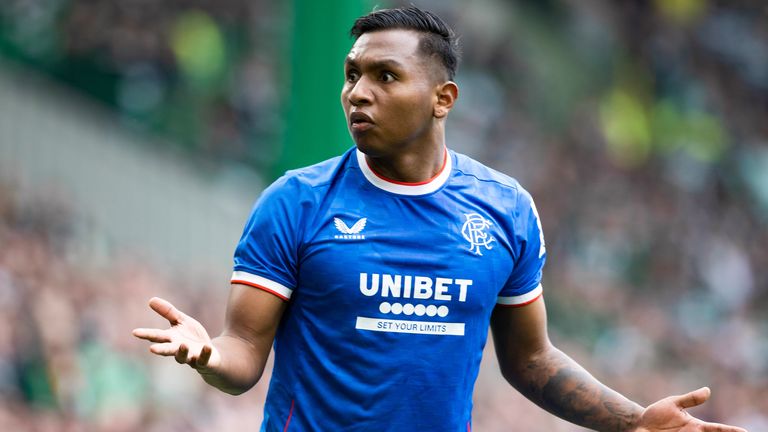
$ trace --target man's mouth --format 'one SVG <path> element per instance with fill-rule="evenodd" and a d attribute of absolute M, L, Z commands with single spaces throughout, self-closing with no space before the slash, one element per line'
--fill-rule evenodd
<path fill-rule="evenodd" d="M 360 132 L 370 129 L 374 124 L 371 118 L 367 114 L 360 112 L 352 112 L 349 117 L 350 125 L 352 130 Z"/>

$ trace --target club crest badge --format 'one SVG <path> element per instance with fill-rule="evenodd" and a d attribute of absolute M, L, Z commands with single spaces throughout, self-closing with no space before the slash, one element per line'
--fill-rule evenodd
<path fill-rule="evenodd" d="M 481 248 L 488 250 L 492 249 L 491 243 L 497 240 L 487 232 L 492 225 L 492 223 L 477 213 L 471 213 L 469 214 L 465 214 L 466 220 L 463 225 L 461 233 L 465 240 L 469 242 L 470 246 L 469 250 L 478 255 L 482 256 L 482 252 Z"/>

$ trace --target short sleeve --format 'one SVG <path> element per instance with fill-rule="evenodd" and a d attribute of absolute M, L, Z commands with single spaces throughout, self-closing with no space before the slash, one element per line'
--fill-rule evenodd
<path fill-rule="evenodd" d="M 535 205 L 531 196 L 521 188 L 513 214 L 515 218 L 513 225 L 514 232 L 513 237 L 513 247 L 516 259 L 512 272 L 505 285 L 499 293 L 497 304 L 504 306 L 521 306 L 532 302 L 542 295 L 541 279 L 543 266 L 546 260 L 546 248 L 540 219 Z"/>
<path fill-rule="evenodd" d="M 257 201 L 250 215 L 234 254 L 234 269 L 231 282 L 249 285 L 271 293 L 285 300 L 289 300 L 297 284 L 299 229 L 301 225 L 300 184 L 294 179 L 282 177 L 266 189 Z"/>

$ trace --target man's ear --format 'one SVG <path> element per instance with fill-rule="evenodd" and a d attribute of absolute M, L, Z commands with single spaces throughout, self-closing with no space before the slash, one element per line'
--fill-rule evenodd
<path fill-rule="evenodd" d="M 456 83 L 452 81 L 446 81 L 438 86 L 436 89 L 436 101 L 433 112 L 434 117 L 439 118 L 445 118 L 453 106 L 458 96 L 458 87 Z"/>

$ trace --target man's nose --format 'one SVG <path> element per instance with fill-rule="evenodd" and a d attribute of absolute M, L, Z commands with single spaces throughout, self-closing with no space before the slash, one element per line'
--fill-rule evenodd
<path fill-rule="evenodd" d="M 361 77 L 353 84 L 347 96 L 350 103 L 354 106 L 366 105 L 372 103 L 372 95 L 368 80 L 364 77 Z"/>

